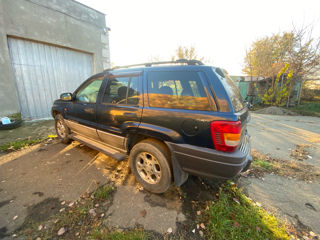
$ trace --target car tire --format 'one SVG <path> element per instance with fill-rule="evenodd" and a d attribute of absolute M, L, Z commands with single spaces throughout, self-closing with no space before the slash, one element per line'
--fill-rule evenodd
<path fill-rule="evenodd" d="M 155 193 L 162 193 L 166 192 L 172 183 L 172 174 L 169 162 L 168 163 L 169 156 L 169 152 L 165 148 L 164 144 L 160 142 L 152 140 L 143 140 L 135 145 L 132 149 L 129 156 L 130 166 L 131 170 L 135 177 L 138 182 L 148 191 Z"/>
<path fill-rule="evenodd" d="M 70 131 L 66 124 L 62 115 L 61 114 L 57 114 L 55 117 L 55 127 L 57 135 L 62 142 L 66 144 L 70 143 L 71 142 L 71 138 L 70 140 L 69 135 Z"/>

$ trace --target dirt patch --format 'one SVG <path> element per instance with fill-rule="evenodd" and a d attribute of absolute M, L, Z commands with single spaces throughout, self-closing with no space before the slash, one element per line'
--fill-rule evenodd
<path fill-rule="evenodd" d="M 312 145 L 300 144 L 298 145 L 296 145 L 296 149 L 291 150 L 291 152 L 290 156 L 296 160 L 301 161 L 307 160 L 307 159 L 311 157 L 309 154 L 309 153 L 306 149 L 306 148 L 310 148 L 311 146 Z"/>
<path fill-rule="evenodd" d="M 301 162 L 284 160 L 280 159 L 274 158 L 268 155 L 259 153 L 259 152 L 252 150 L 251 154 L 253 158 L 253 163 L 251 168 L 247 172 L 243 173 L 243 176 L 252 176 L 260 178 L 264 176 L 264 174 L 268 174 L 270 173 L 275 174 L 289 178 L 294 178 L 305 181 L 312 181 L 320 179 L 320 168 L 316 167 L 312 165 Z M 262 164 L 258 165 L 253 164 L 256 161 L 262 161 Z"/>
<path fill-rule="evenodd" d="M 272 106 L 270 107 L 269 107 L 257 110 L 257 111 L 254 112 L 257 113 L 262 114 L 279 115 L 284 115 L 295 116 L 300 115 L 292 111 L 288 110 L 284 108 Z"/>
<path fill-rule="evenodd" d="M 30 139 L 45 138 L 49 135 L 51 134 L 55 134 L 54 120 L 40 120 L 42 121 L 23 122 L 21 126 L 15 129 L 9 130 L 1 130 L 0 133 L 0 145 L 4 145 L 9 143 L 12 142 L 26 139 Z"/>

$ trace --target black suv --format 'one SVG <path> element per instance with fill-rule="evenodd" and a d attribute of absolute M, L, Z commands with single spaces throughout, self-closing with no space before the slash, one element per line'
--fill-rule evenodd
<path fill-rule="evenodd" d="M 223 69 L 203 65 L 200 61 L 194 60 L 177 60 L 179 61 L 150 63 L 120 67 L 106 70 L 89 78 L 73 93 L 65 93 L 53 103 L 52 111 L 58 136 L 66 144 L 72 139 L 79 141 L 110 156 L 119 161 L 124 160 L 129 155 L 130 167 L 138 182 L 146 189 L 155 193 L 161 193 L 167 190 L 173 181 L 179 186 L 185 182 L 189 173 L 195 175 L 222 178 L 231 178 L 248 168 L 251 162 L 249 136 L 246 129 L 246 125 L 250 118 L 248 108 L 244 103 L 235 84 Z"/>

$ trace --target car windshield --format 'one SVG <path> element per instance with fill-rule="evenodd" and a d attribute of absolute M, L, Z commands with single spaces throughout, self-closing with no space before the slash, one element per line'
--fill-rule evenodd
<path fill-rule="evenodd" d="M 217 74 L 223 85 L 231 101 L 235 112 L 237 112 L 241 111 L 244 107 L 243 100 L 238 88 L 234 82 L 225 70 L 218 68 L 214 68 L 215 73 Z"/>

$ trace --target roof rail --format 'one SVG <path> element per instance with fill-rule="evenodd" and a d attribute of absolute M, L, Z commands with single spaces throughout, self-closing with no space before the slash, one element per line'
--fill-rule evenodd
<path fill-rule="evenodd" d="M 172 64 L 179 64 L 184 63 L 188 65 L 204 65 L 201 61 L 197 60 L 177 59 L 179 60 L 173 61 L 165 61 L 153 62 L 137 64 L 122 66 L 117 66 L 112 68 L 106 69 L 103 71 L 107 71 L 114 70 L 124 68 L 136 67 L 141 66 L 150 67 L 154 65 Z"/>

